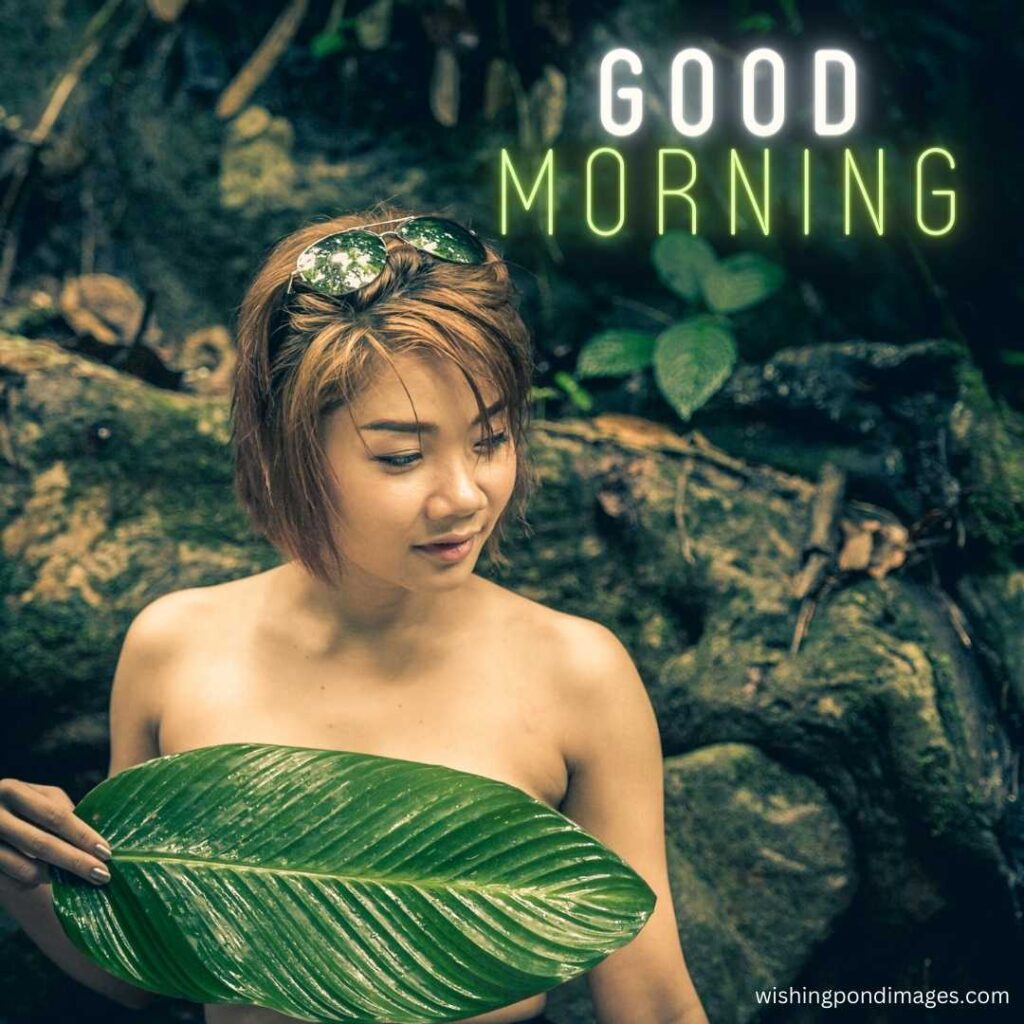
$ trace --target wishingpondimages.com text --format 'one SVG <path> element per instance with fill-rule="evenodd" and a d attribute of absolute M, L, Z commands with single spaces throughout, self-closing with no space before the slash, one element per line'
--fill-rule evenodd
<path fill-rule="evenodd" d="M 887 1006 L 913 1006 L 930 1009 L 945 1006 L 1008 1007 L 1010 1002 L 1009 992 L 996 990 L 951 990 L 931 989 L 909 990 L 885 986 L 874 989 L 848 990 L 798 988 L 773 988 L 754 992 L 758 1005 L 815 1005 L 825 1009 L 870 1005 Z"/>

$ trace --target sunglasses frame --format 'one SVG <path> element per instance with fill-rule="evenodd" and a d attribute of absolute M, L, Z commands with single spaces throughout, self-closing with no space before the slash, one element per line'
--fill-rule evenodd
<path fill-rule="evenodd" d="M 406 217 L 367 223 L 324 235 L 312 242 L 304 248 L 297 258 L 296 263 L 312 248 L 330 238 L 360 231 L 365 231 L 381 239 L 391 236 L 396 237 L 420 251 L 439 259 L 464 265 L 479 265 L 486 261 L 486 252 L 475 231 L 449 218 L 429 215 L 413 215 Z M 399 226 L 418 220 L 430 220 L 445 221 L 465 232 L 480 245 L 483 259 L 476 263 L 469 263 L 461 261 L 448 261 L 443 257 L 414 245 L 402 236 L 397 229 L 379 232 L 366 230 L 384 224 L 393 224 Z M 338 298 L 349 295 L 370 284 L 379 277 L 387 263 L 388 253 L 385 244 L 385 262 L 378 274 L 369 281 L 345 292 L 337 293 L 324 291 L 303 279 L 302 284 L 316 293 Z M 297 265 L 289 277 L 286 295 L 291 295 L 296 276 L 302 277 Z"/>

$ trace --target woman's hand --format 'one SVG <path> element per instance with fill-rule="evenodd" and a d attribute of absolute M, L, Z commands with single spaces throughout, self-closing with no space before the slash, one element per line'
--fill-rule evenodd
<path fill-rule="evenodd" d="M 97 885 L 110 881 L 110 874 L 102 862 L 110 856 L 109 847 L 98 833 L 74 814 L 74 803 L 62 789 L 52 786 L 34 784 L 12 779 L 1 779 L 0 784 L 0 892 L 22 892 L 50 882 L 49 865 L 55 865 Z"/>

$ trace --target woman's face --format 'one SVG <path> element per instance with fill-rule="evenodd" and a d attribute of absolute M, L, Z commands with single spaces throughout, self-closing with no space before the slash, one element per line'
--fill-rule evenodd
<path fill-rule="evenodd" d="M 335 474 L 341 517 L 337 531 L 342 554 L 353 569 L 381 581 L 414 590 L 458 585 L 471 575 L 484 543 L 510 499 L 516 478 L 516 459 L 505 410 L 490 412 L 495 444 L 490 450 L 473 393 L 456 365 L 421 355 L 405 354 L 394 359 L 409 395 L 393 372 L 387 369 L 351 405 L 334 410 L 324 422 L 326 454 Z M 434 553 L 421 547 L 442 537 L 472 535 L 462 557 Z M 499 393 L 481 381 L 481 394 L 488 410 L 497 403 Z M 416 433 L 416 414 L 420 421 L 422 445 Z"/>

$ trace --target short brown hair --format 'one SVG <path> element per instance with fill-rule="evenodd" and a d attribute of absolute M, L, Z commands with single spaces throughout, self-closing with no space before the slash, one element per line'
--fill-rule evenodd
<path fill-rule="evenodd" d="M 451 264 L 423 253 L 393 236 L 387 236 L 388 262 L 379 278 L 352 294 L 339 298 L 288 287 L 300 253 L 318 238 L 356 226 L 389 222 L 411 214 L 388 205 L 306 225 L 278 242 L 255 275 L 240 307 L 237 326 L 238 355 L 231 403 L 235 490 L 255 530 L 325 583 L 336 585 L 345 567 L 331 523 L 338 512 L 330 485 L 321 428 L 325 414 L 357 397 L 396 354 L 418 352 L 452 360 L 466 377 L 483 418 L 488 441 L 494 435 L 476 377 L 489 382 L 506 402 L 509 430 L 517 455 L 517 474 L 512 496 L 483 549 L 492 562 L 509 564 L 499 549 L 510 514 L 526 527 L 525 509 L 536 482 L 525 441 L 531 410 L 530 393 L 533 365 L 529 334 L 516 307 L 516 293 L 506 265 L 496 250 L 484 241 L 487 259 L 482 265 Z"/>

